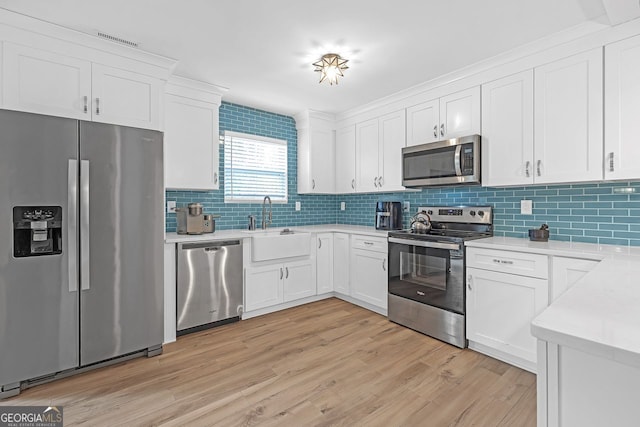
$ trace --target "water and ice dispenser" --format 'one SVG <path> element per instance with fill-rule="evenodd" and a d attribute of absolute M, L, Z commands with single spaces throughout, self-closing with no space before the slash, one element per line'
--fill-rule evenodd
<path fill-rule="evenodd" d="M 62 208 L 59 206 L 16 206 L 13 208 L 14 246 L 14 258 L 48 255 L 53 255 L 62 253 Z"/>

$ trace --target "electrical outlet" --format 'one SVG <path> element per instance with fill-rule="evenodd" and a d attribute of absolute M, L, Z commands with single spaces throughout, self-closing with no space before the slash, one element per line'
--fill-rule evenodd
<path fill-rule="evenodd" d="M 410 202 L 405 200 L 403 208 L 403 212 L 407 213 L 410 212 Z"/>
<path fill-rule="evenodd" d="M 346 209 L 346 204 L 345 202 L 341 202 L 340 205 L 340 209 L 341 211 L 345 211 Z"/>
<path fill-rule="evenodd" d="M 524 215 L 531 215 L 532 213 L 532 200 L 521 200 L 521 204 L 520 208 L 521 212 L 520 213 Z"/>
<path fill-rule="evenodd" d="M 170 200 L 168 201 L 167 202 L 167 213 L 175 213 L 176 205 L 176 201 L 172 201 Z"/>
<path fill-rule="evenodd" d="M 301 209 L 301 203 L 300 201 L 296 201 L 295 204 L 295 211 L 300 211 Z"/>

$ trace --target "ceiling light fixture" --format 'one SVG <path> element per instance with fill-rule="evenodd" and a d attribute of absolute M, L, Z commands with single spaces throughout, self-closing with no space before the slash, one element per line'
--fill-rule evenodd
<path fill-rule="evenodd" d="M 312 63 L 316 67 L 314 71 L 322 73 L 319 82 L 320 83 L 326 80 L 331 84 L 329 85 L 338 84 L 338 77 L 344 77 L 343 71 L 349 68 L 346 64 L 349 60 L 343 59 L 340 55 L 332 53 L 326 53 L 317 62 Z"/>

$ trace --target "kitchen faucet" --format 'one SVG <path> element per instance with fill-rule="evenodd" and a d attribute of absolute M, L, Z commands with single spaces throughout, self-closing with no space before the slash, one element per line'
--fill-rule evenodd
<path fill-rule="evenodd" d="M 262 230 L 266 230 L 268 226 L 272 223 L 272 202 L 270 197 L 269 196 L 265 196 L 263 201 L 262 214 Z M 266 203 L 268 199 L 269 204 L 268 223 L 265 216 L 266 207 Z"/>

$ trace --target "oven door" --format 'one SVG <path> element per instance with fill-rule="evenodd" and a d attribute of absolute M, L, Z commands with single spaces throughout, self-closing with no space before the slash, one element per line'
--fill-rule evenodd
<path fill-rule="evenodd" d="M 423 241 L 390 237 L 388 248 L 389 269 L 388 278 L 388 293 L 461 314 L 465 313 L 464 245 L 462 243 L 431 241 Z"/>

